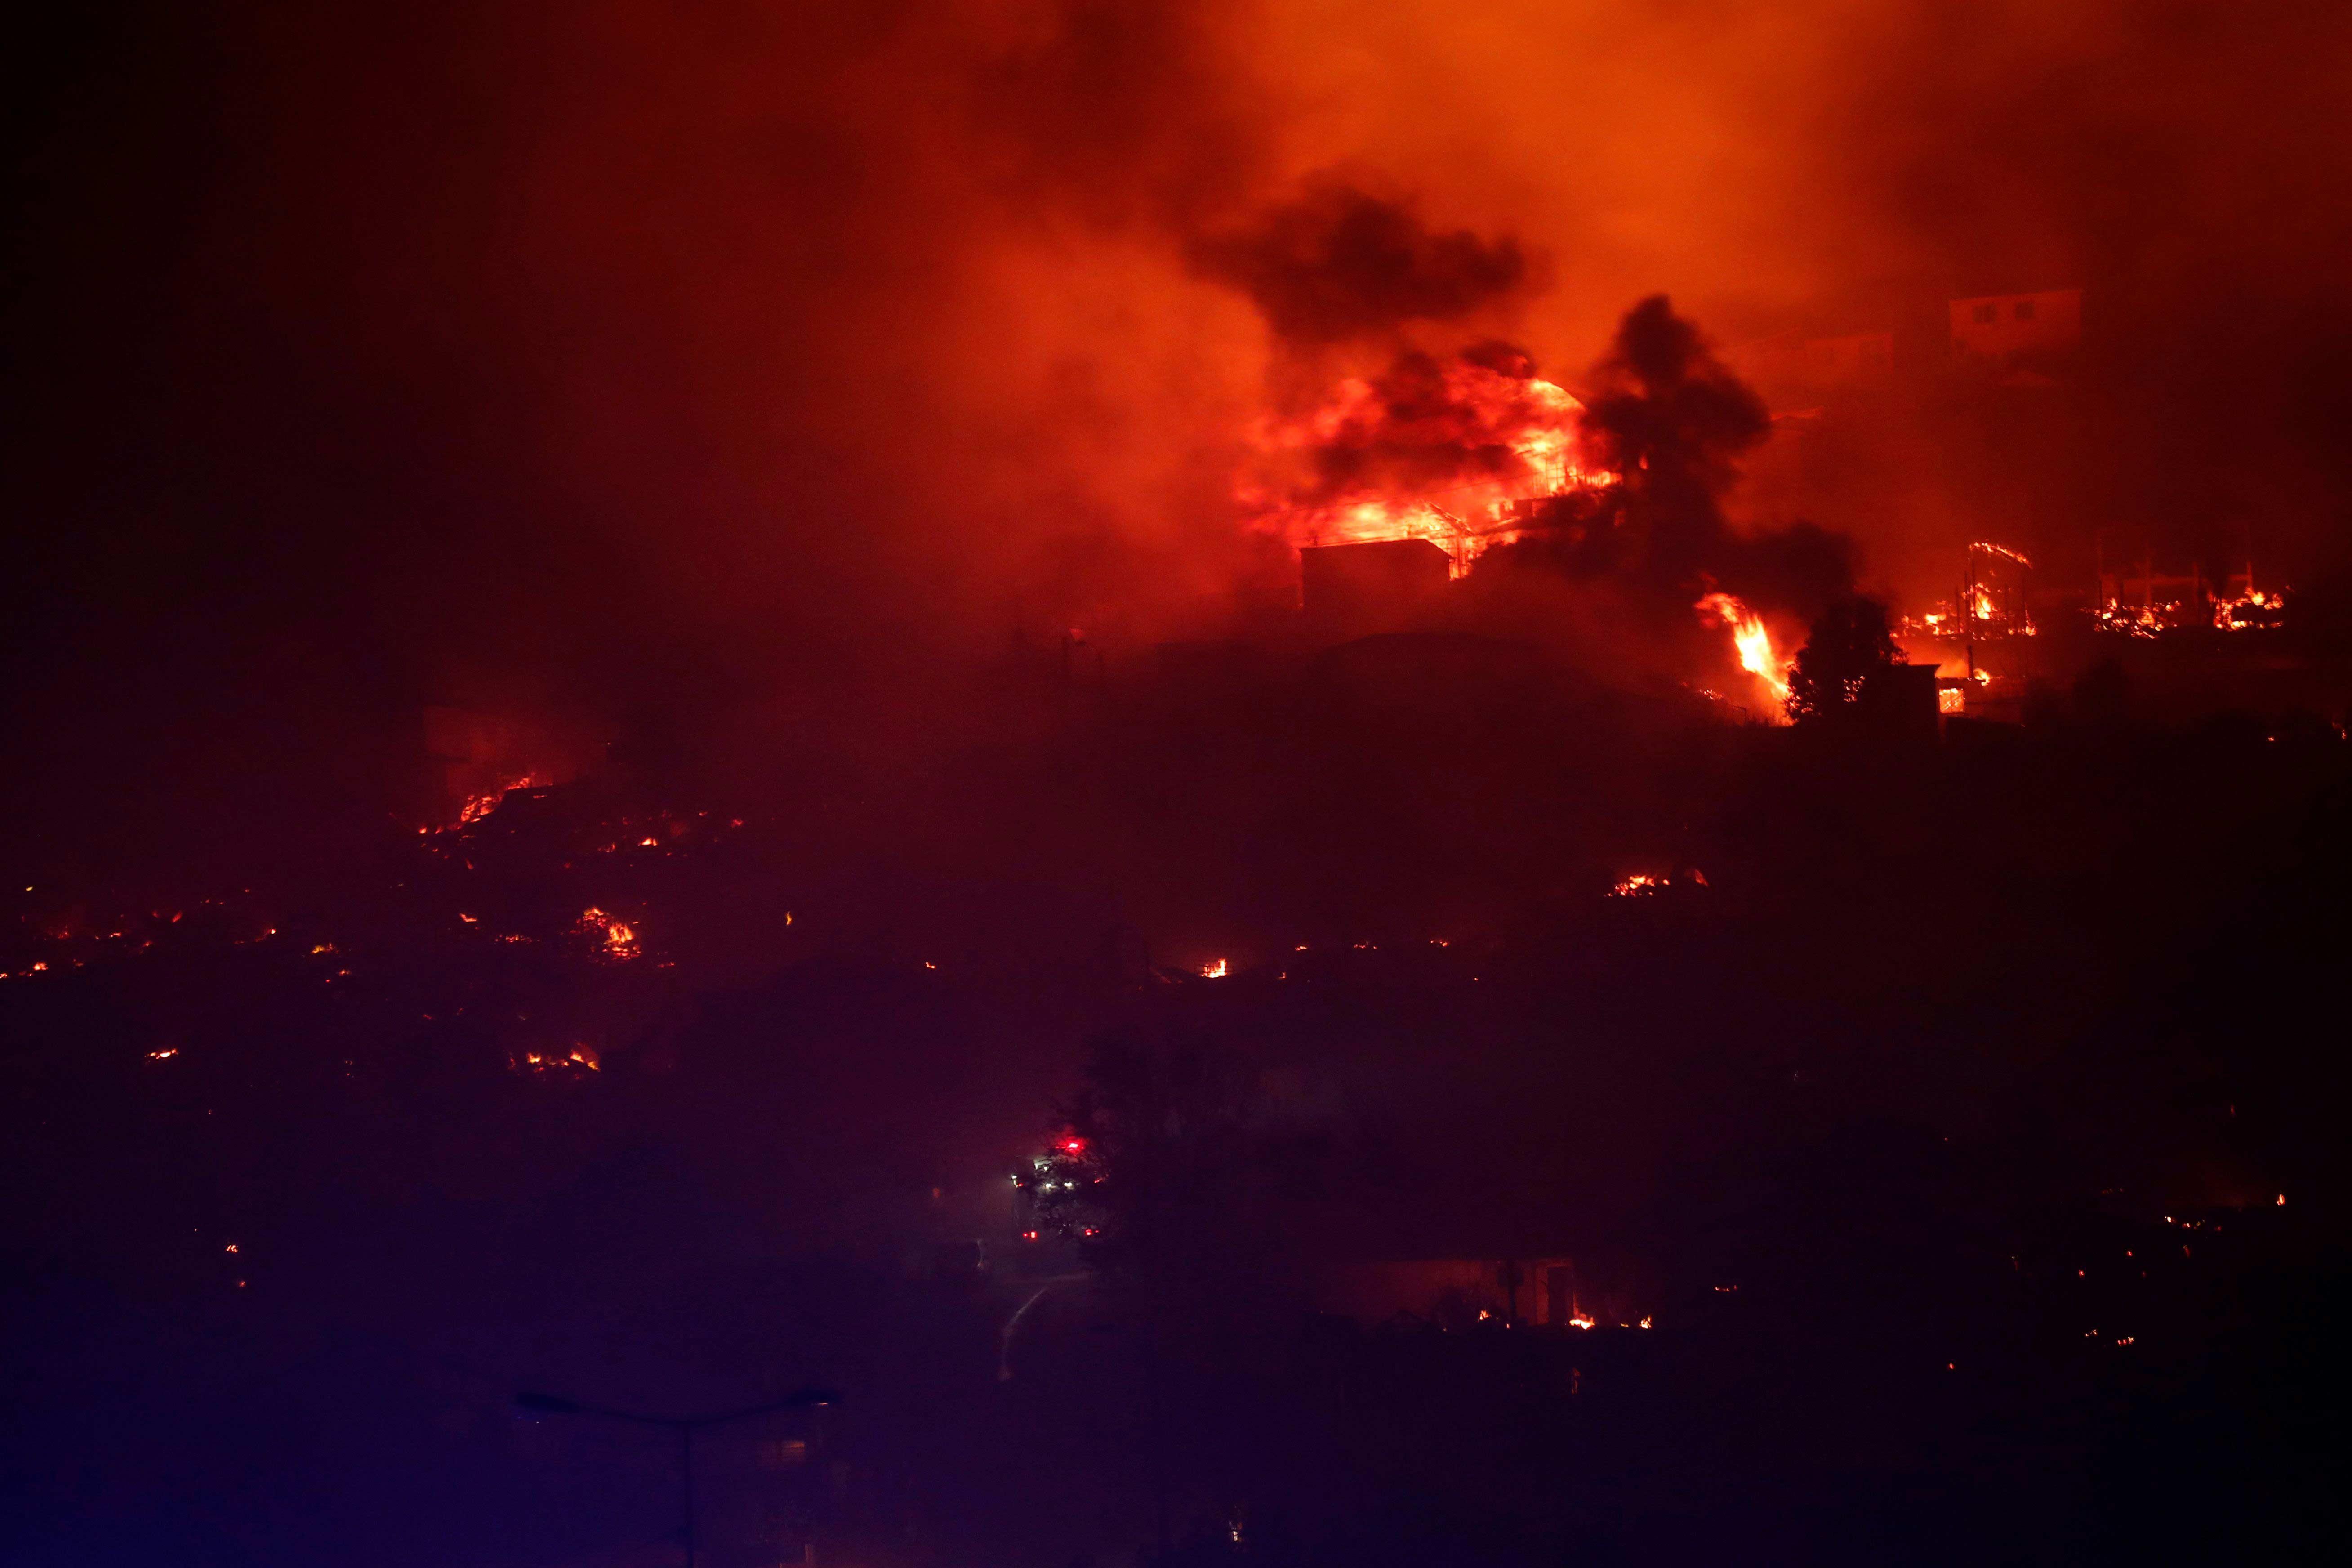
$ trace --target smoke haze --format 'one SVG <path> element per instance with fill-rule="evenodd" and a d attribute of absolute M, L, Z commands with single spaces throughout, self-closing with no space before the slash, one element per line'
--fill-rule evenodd
<path fill-rule="evenodd" d="M 383 725 L 430 700 L 530 705 L 614 721 L 648 708 L 904 722 L 938 656 L 1078 625 L 1132 644 L 1213 624 L 1270 563 L 1231 499 L 1248 420 L 1335 377 L 1505 334 L 1544 366 L 1593 365 L 1629 305 L 1660 291 L 1719 344 L 1778 330 L 1874 330 L 1968 291 L 2083 285 L 2093 326 L 2081 385 L 2043 427 L 2013 443 L 1934 406 L 1898 416 L 1888 464 L 1860 464 L 1814 521 L 1855 539 L 1865 585 L 1936 583 L 1957 542 L 1991 531 L 2077 571 L 2102 528 L 2221 552 L 2251 529 L 2284 574 L 2313 581 L 2338 566 L 2351 324 L 2339 286 L 2348 155 L 2332 123 L 2352 26 L 2338 15 L 2187 4 L 1497 6 L 1479 12 L 1314 3 L 1118 5 L 1075 1 L 668 8 L 618 0 L 588 6 L 422 6 L 379 23 L 295 6 L 123 7 L 63 21 L 25 55 L 10 265 L 10 691 L 48 779 L 163 773 L 247 805 L 272 794 L 273 758 L 305 756 L 283 809 L 345 810 L 379 770 Z"/>
<path fill-rule="evenodd" d="M 1295 201 L 1276 206 L 1245 230 L 1200 240 L 1193 252 L 1203 273 L 1245 291 L 1263 312 L 1271 330 L 1286 342 L 1314 346 L 1384 332 L 1409 322 L 1454 321 L 1524 288 L 1530 280 L 1530 266 L 1515 239 L 1488 241 L 1468 231 L 1431 233 L 1410 207 L 1332 181 L 1318 180 Z"/>

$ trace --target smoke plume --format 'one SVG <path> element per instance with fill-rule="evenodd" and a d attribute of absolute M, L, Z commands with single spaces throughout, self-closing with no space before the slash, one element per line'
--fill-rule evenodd
<path fill-rule="evenodd" d="M 1255 303 L 1275 333 L 1288 345 L 1313 347 L 1390 332 L 1408 323 L 1456 321 L 1526 289 L 1538 274 L 1518 240 L 1508 236 L 1489 240 L 1465 229 L 1436 231 L 1406 202 L 1378 197 L 1328 176 L 1310 183 L 1298 198 L 1272 207 L 1236 229 L 1201 237 L 1191 245 L 1191 258 L 1203 275 L 1240 289 Z"/>
<path fill-rule="evenodd" d="M 1711 351 L 1698 330 L 1662 295 L 1643 300 L 1623 316 L 1609 353 L 1593 373 L 1597 387 L 1583 414 L 1582 429 L 1589 457 L 1618 477 L 1613 513 L 1638 574 L 1673 600 L 1686 604 L 1690 593 L 1720 584 L 1748 601 L 1811 618 L 1824 604 L 1851 589 L 1855 553 L 1849 539 L 1802 520 L 1782 528 L 1735 531 L 1727 521 L 1724 500 L 1739 478 L 1738 459 L 1768 439 L 1772 425 L 1763 401 Z"/>
<path fill-rule="evenodd" d="M 181 789 L 275 818 L 370 797 L 426 702 L 592 710 L 772 704 L 740 727 L 814 747 L 829 713 L 883 750 L 927 734 L 926 683 L 1018 625 L 1148 642 L 1223 605 L 1255 560 L 1231 479 L 1285 361 L 1329 358 L 1332 378 L 1501 331 L 1547 365 L 1590 363 L 1628 300 L 1663 291 L 1722 340 L 1895 329 L 1896 353 L 1947 363 L 1946 302 L 1969 294 L 2079 285 L 2086 292 L 2082 363 L 2016 428 L 1935 395 L 1893 404 L 1833 465 L 1813 532 L 1757 555 L 1740 494 L 1706 489 L 1731 446 L 1676 447 L 1738 400 L 1629 341 L 1593 393 L 1599 430 L 1666 466 L 1648 499 L 1667 569 L 1817 582 L 1851 535 L 1874 578 L 1918 596 L 1944 590 L 1961 543 L 1996 537 L 2031 555 L 2053 587 L 2084 583 L 2097 539 L 2252 543 L 2265 572 L 2302 586 L 2346 565 L 2350 144 L 2336 130 L 2352 32 L 2342 8 L 2099 4 L 1603 4 L 1329 8 L 1276 0 L 915 0 L 900 5 L 416 4 L 391 28 L 349 9 L 226 3 L 56 10 L 19 58 L 7 254 L 7 505 L 19 528 L 6 597 L 6 698 L 33 757 L 12 821 L 67 807 L 145 822 L 86 781 Z"/>

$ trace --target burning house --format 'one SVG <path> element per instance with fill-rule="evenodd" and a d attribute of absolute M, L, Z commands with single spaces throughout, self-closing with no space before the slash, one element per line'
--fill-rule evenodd
<path fill-rule="evenodd" d="M 2218 581 L 2205 574 L 2201 563 L 2191 561 L 2185 571 L 2160 572 L 2151 552 L 2144 549 L 2137 563 L 2109 567 L 2103 540 L 2100 544 L 2096 597 L 2090 613 L 2099 631 L 2147 639 L 2167 634 L 2211 630 L 2228 632 L 2277 629 L 2285 624 L 2289 591 L 2279 585 L 2258 585 L 2254 563 L 2249 556 L 2241 570 L 2226 574 Z"/>
<path fill-rule="evenodd" d="M 1607 476 L 1587 467 L 1578 438 L 1582 405 L 1559 386 L 1538 376 L 1527 356 L 1504 345 L 1484 345 L 1445 360 L 1408 353 L 1380 376 L 1346 378 L 1308 408 L 1261 421 L 1254 434 L 1255 458 L 1235 485 L 1238 508 L 1259 528 L 1300 549 L 1405 541 L 1426 541 L 1444 555 L 1450 576 L 1461 576 L 1485 551 L 1520 537 L 1532 523 L 1524 503 L 1605 482 Z"/>

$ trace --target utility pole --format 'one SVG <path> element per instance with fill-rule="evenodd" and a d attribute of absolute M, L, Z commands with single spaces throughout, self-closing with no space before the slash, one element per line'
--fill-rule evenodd
<path fill-rule="evenodd" d="M 1971 548 L 1963 552 L 1963 575 L 1958 605 L 1964 630 L 1964 655 L 1967 679 L 1973 683 L 1976 671 L 1974 658 L 1974 642 L 1978 618 L 1976 595 L 1975 552 Z"/>

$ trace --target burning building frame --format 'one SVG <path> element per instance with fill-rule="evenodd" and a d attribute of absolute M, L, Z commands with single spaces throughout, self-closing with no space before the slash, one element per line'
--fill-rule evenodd
<path fill-rule="evenodd" d="M 2191 561 L 2185 572 L 2159 572 L 2152 550 L 2143 545 L 2137 562 L 2109 566 L 2104 535 L 2099 542 L 2096 596 L 2090 612 L 2100 631 L 2140 638 L 2198 631 L 2245 632 L 2279 629 L 2286 624 L 2289 592 L 2284 585 L 2259 584 L 2250 550 L 2241 568 L 2217 579 L 2208 576 L 2200 562 Z"/>

